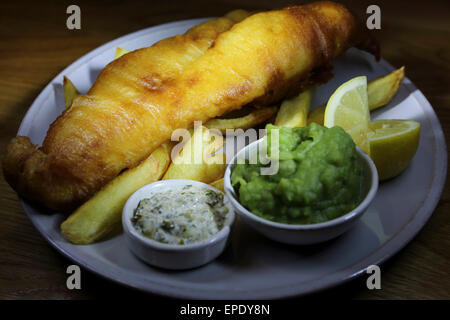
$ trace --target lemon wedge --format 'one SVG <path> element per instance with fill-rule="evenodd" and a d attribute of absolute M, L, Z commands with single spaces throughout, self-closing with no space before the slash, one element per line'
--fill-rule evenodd
<path fill-rule="evenodd" d="M 377 168 L 380 180 L 384 180 L 395 177 L 399 174 L 408 166 L 418 147 L 420 136 L 420 123 L 412 120 L 378 120 L 370 123 L 370 128 L 373 133 L 370 137 L 370 143 L 371 157 Z"/>
<path fill-rule="evenodd" d="M 368 104 L 367 83 L 367 78 L 364 76 L 359 76 L 348 81 L 341 85 L 333 94 L 330 98 L 325 109 L 324 120 L 324 125 L 327 127 L 340 126 L 352 137 L 355 144 L 361 148 L 365 152 L 370 156 L 370 145 L 369 141 L 370 129 L 370 112 Z"/>

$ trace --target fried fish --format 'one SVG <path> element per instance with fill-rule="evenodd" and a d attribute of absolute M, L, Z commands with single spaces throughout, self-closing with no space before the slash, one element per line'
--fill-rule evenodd
<path fill-rule="evenodd" d="M 106 66 L 89 92 L 76 98 L 70 108 L 51 124 L 42 146 L 38 148 L 26 137 L 15 137 L 9 145 L 3 166 L 6 179 L 21 196 L 38 202 L 51 209 L 62 210 L 72 209 L 85 201 L 122 171 L 136 166 L 161 144 L 170 139 L 173 130 L 180 128 L 190 128 L 195 120 L 205 121 L 250 104 L 268 105 L 297 93 L 308 84 L 326 80 L 323 70 L 329 70 L 332 60 L 353 45 L 377 54 L 377 47 L 351 13 L 344 6 L 331 2 L 318 2 L 312 4 L 253 14 L 235 25 L 231 18 L 230 26 L 221 32 L 211 33 L 197 31 L 198 37 L 189 33 L 164 40 L 150 47 L 131 52 Z"/>

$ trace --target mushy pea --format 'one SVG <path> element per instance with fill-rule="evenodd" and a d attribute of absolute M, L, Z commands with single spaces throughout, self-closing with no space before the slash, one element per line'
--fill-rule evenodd
<path fill-rule="evenodd" d="M 338 217 L 354 209 L 360 201 L 362 180 L 362 169 L 357 157 L 356 147 L 351 137 L 340 127 L 327 128 L 312 122 L 309 126 L 290 129 L 267 125 L 267 144 L 270 151 L 271 135 L 274 129 L 279 129 L 279 169 L 276 175 L 260 175 L 261 164 L 237 164 L 231 175 L 231 182 L 239 197 L 240 203 L 253 213 L 263 218 L 277 222 L 293 224 L 310 224 L 324 222 Z"/>

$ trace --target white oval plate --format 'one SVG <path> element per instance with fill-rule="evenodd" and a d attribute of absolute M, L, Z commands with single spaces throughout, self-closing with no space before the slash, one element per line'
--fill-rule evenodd
<path fill-rule="evenodd" d="M 420 122 L 422 131 L 419 148 L 409 167 L 400 177 L 381 184 L 377 196 L 363 217 L 353 229 L 337 239 L 321 245 L 310 247 L 287 246 L 265 239 L 238 221 L 235 226 L 230 247 L 215 261 L 203 267 L 187 271 L 171 272 L 151 267 L 138 260 L 127 248 L 122 235 L 95 244 L 82 246 L 73 245 L 66 241 L 58 229 L 65 216 L 59 214 L 49 214 L 42 212 L 22 201 L 23 208 L 37 229 L 62 254 L 89 270 L 124 285 L 159 294 L 184 298 L 245 299 L 274 298 L 305 294 L 336 285 L 362 274 L 370 264 L 379 264 L 400 250 L 416 235 L 431 215 L 439 200 L 445 181 L 447 166 L 447 155 L 444 137 L 440 124 L 430 104 L 419 90 L 406 78 L 392 102 L 371 115 L 374 119 L 389 118 L 412 119 Z M 163 38 L 183 33 L 189 28 L 206 19 L 197 19 L 166 24 L 136 32 L 120 38 L 102 46 L 79 59 L 67 68 L 51 81 L 32 104 L 21 125 L 18 134 L 29 136 L 34 143 L 42 143 L 49 125 L 64 110 L 64 103 L 62 86 L 63 75 L 67 75 L 82 92 L 86 92 L 94 82 L 100 70 L 113 59 L 116 46 L 132 49 L 148 46 Z M 335 77 L 328 83 L 318 88 L 313 106 L 324 104 L 333 91 L 346 80 L 359 75 L 367 75 L 369 80 L 395 69 L 385 61 L 375 62 L 373 58 L 353 48 L 335 62 Z"/>

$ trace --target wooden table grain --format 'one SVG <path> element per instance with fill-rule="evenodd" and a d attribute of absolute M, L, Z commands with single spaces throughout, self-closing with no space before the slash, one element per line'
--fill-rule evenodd
<path fill-rule="evenodd" d="M 251 0 L 247 1 L 230 0 L 214 1 L 203 0 L 189 1 L 120 1 L 116 0 L 76 1 L 81 9 L 81 30 L 67 30 L 66 25 L 68 1 L 5 1 L 0 2 L 0 155 L 3 155 L 7 143 L 16 133 L 21 121 L 32 102 L 49 81 L 64 68 L 83 55 L 103 44 L 118 37 L 137 30 L 167 22 L 186 19 L 221 15 L 235 8 L 241 8 L 250 10 L 280 7 L 296 1 Z M 434 107 L 443 127 L 448 142 L 450 131 L 450 4 L 447 0 L 411 1 L 349 1 L 343 1 L 361 17 L 366 17 L 366 7 L 371 4 L 377 4 L 381 9 L 381 30 L 374 32 L 382 45 L 382 56 L 396 67 L 406 65 L 408 76 L 426 96 Z M 71 263 L 57 252 L 44 240 L 26 217 L 15 193 L 1 176 L 0 181 L 0 299 L 79 299 L 109 297 L 138 297 L 144 294 L 117 285 L 83 270 L 82 290 L 68 290 L 66 286 L 66 269 Z M 447 184 L 434 214 L 417 237 L 400 252 L 382 266 L 382 289 L 369 291 L 366 287 L 364 279 L 358 279 L 336 288 L 312 295 L 311 298 L 402 299 L 450 299 L 450 190 Z"/>

